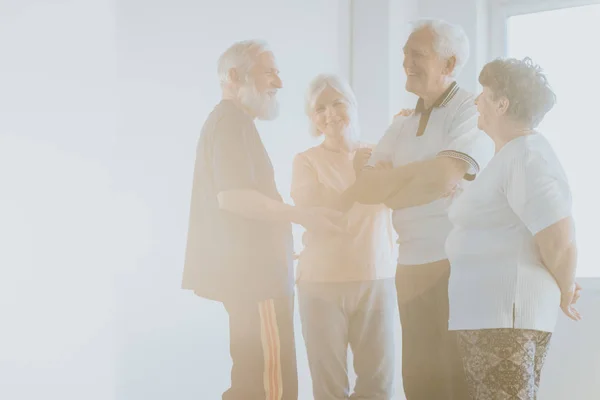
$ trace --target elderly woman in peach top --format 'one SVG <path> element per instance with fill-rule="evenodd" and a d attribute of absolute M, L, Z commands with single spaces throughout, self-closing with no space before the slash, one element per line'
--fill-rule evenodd
<path fill-rule="evenodd" d="M 388 400 L 393 398 L 394 364 L 394 324 L 396 302 L 394 280 L 396 262 L 390 211 L 383 205 L 365 205 L 356 203 L 346 214 L 347 229 L 345 233 L 334 234 L 308 230 L 303 237 L 304 248 L 299 257 L 297 275 L 299 304 L 303 335 L 306 344 L 315 400 L 346 399 L 351 398 Z M 292 197 L 296 205 L 335 208 L 338 204 L 340 194 L 353 183 L 369 158 L 371 149 L 358 141 L 359 134 L 355 96 L 347 83 L 335 75 L 319 75 L 311 82 L 306 99 L 306 110 L 315 136 L 325 136 L 322 143 L 296 156 L 293 164 Z M 352 395 L 348 380 L 347 354 L 348 346 L 352 349 L 357 380 Z"/>

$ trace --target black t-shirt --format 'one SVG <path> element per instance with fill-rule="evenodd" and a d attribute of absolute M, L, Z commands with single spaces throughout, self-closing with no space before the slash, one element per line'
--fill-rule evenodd
<path fill-rule="evenodd" d="M 272 164 L 252 119 L 231 101 L 223 100 L 209 116 L 202 129 L 197 150 L 183 282 L 183 288 L 193 290 L 200 296 L 218 301 L 261 300 L 288 295 L 293 289 L 293 243 L 290 223 L 262 221 L 247 218 L 218 208 L 217 194 L 222 191 L 246 189 L 255 190 L 273 199 L 281 201 L 275 182 Z"/>

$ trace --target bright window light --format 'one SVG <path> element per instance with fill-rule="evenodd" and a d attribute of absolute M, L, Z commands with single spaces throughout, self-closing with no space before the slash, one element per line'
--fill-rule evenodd
<path fill-rule="evenodd" d="M 598 258 L 598 228 L 600 220 L 600 190 L 597 174 L 600 169 L 600 114 L 598 108 L 600 104 L 600 74 L 598 68 L 600 57 L 595 44 L 600 35 L 600 5 L 592 5 L 514 16 L 508 19 L 508 56 L 518 58 L 530 57 L 543 68 L 557 96 L 557 104 L 540 125 L 538 129 L 549 139 L 558 155 L 568 176 L 573 194 L 574 217 L 576 222 L 579 251 L 578 277 L 600 277 L 600 265 Z"/>

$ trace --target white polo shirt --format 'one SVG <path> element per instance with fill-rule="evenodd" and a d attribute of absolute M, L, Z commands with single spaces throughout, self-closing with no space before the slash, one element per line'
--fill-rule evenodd
<path fill-rule="evenodd" d="M 393 224 L 398 235 L 399 253 L 398 264 L 403 265 L 414 265 L 430 263 L 447 258 L 444 249 L 446 238 L 452 227 L 447 215 L 449 206 L 453 200 L 491 159 L 494 153 L 494 142 L 484 133 L 477 128 L 477 112 L 473 95 L 453 83 L 430 110 L 425 110 L 420 98 L 415 111 L 411 116 L 397 116 L 376 147 L 368 164 L 372 166 L 381 161 L 391 162 L 396 167 L 419 161 L 440 157 L 451 157 L 469 162 L 470 168 L 464 180 L 460 183 L 455 196 L 439 199 L 428 204 L 393 211 Z"/>
<path fill-rule="evenodd" d="M 526 329 L 552 332 L 556 323 L 560 302 L 560 290 L 552 275 L 543 265 L 534 237 L 538 232 L 571 215 L 571 195 L 566 176 L 556 155 L 547 140 L 539 133 L 514 139 L 501 148 L 478 178 L 452 205 L 449 215 L 454 227 L 448 237 L 446 249 L 451 266 L 449 289 L 450 314 L 449 330 L 471 330 L 505 328 Z"/>

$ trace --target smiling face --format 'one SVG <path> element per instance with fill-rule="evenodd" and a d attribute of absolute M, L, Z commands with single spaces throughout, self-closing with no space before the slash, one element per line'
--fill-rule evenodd
<path fill-rule="evenodd" d="M 431 29 L 423 28 L 412 33 L 409 37 L 404 47 L 404 58 L 403 67 L 407 77 L 406 84 L 406 90 L 421 97 L 425 97 L 429 93 L 434 93 L 438 91 L 443 87 L 454 68 L 455 62 L 455 58 L 445 59 L 439 56 L 436 51 L 434 46 L 436 38 L 435 34 Z"/>
<path fill-rule="evenodd" d="M 256 88 L 259 93 L 267 93 L 273 96 L 276 95 L 278 89 L 282 88 L 283 86 L 282 82 L 279 76 L 279 72 L 273 53 L 269 51 L 264 51 L 256 57 L 255 63 L 249 71 L 249 76 L 255 84 Z"/>
<path fill-rule="evenodd" d="M 283 86 L 279 74 L 273 53 L 266 51 L 257 56 L 254 64 L 248 73 L 246 81 L 239 87 L 239 94 L 240 102 L 254 115 L 260 119 L 268 120 L 276 118 L 279 110 L 279 106 L 276 98 L 277 92 Z"/>
<path fill-rule="evenodd" d="M 350 125 L 350 119 L 347 102 L 341 94 L 329 86 L 327 86 L 318 97 L 313 108 L 312 120 L 318 131 L 324 134 L 328 137 L 337 139 L 345 136 Z"/>

